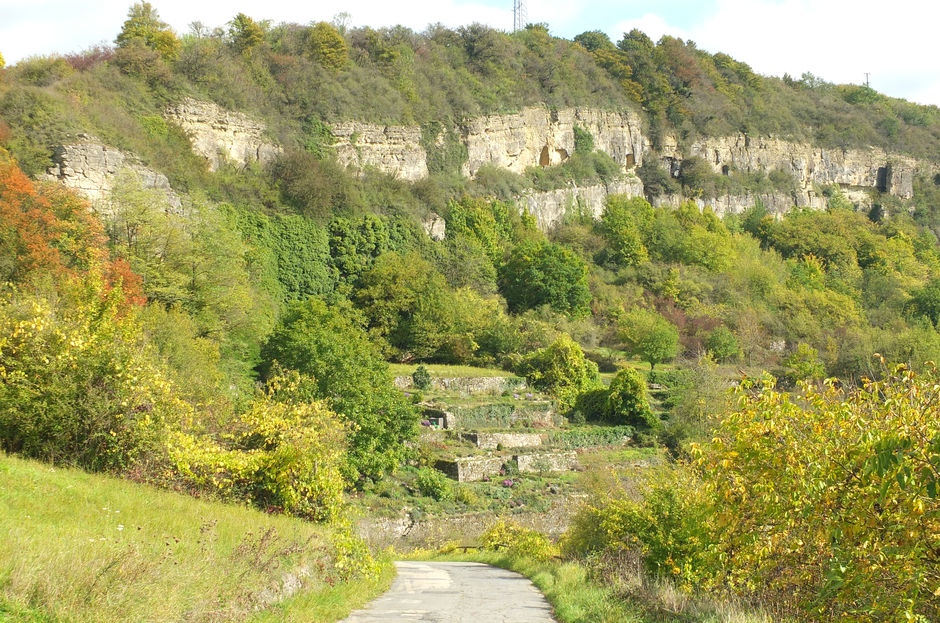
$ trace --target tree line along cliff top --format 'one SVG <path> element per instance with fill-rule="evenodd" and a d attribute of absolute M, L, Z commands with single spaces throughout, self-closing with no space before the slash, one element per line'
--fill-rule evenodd
<path fill-rule="evenodd" d="M 0 137 L 28 173 L 46 170 L 49 152 L 69 134 L 91 131 L 110 144 L 140 153 L 145 159 L 164 160 L 147 143 L 170 131 L 152 119 L 187 96 L 216 102 L 220 107 L 262 118 L 276 143 L 315 152 L 324 141 L 323 126 L 344 120 L 423 126 L 452 125 L 466 118 L 542 105 L 555 109 L 578 106 L 639 112 L 655 149 L 674 136 L 684 145 L 703 136 L 770 135 L 829 148 L 875 147 L 929 159 L 940 149 L 940 109 L 888 97 L 865 86 L 829 84 L 807 73 L 800 78 L 760 76 L 742 61 L 698 49 L 694 43 L 666 36 L 656 42 L 635 29 L 615 43 L 599 31 L 585 32 L 570 40 L 552 36 L 543 24 L 508 34 L 477 23 L 452 30 L 435 24 L 420 33 L 404 28 L 347 28 L 343 23 L 303 25 L 257 21 L 241 13 L 215 30 L 194 22 L 189 33 L 175 34 L 146 2 L 133 7 L 113 46 L 100 46 L 65 56 L 32 57 L 4 70 L 0 84 L 0 119 L 14 131 L 2 130 Z"/>

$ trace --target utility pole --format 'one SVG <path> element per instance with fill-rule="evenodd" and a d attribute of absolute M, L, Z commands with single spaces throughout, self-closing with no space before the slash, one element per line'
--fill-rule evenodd
<path fill-rule="evenodd" d="M 869 83 L 870 72 L 865 72 L 866 79 L 865 82 L 865 86 L 869 88 L 870 88 L 870 81 Z"/>
<path fill-rule="evenodd" d="M 527 9 L 525 0 L 514 0 L 513 18 L 514 16 L 513 32 L 519 31 L 524 29 L 527 23 Z"/>

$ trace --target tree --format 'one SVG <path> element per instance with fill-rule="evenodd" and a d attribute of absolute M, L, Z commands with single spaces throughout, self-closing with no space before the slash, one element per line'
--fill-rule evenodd
<path fill-rule="evenodd" d="M 0 54 L 0 69 L 3 69 L 5 66 L 5 61 L 2 54 Z"/>
<path fill-rule="evenodd" d="M 319 22 L 310 29 L 308 41 L 308 49 L 312 58 L 322 66 L 328 69 L 339 70 L 345 67 L 348 62 L 348 47 L 345 40 L 335 27 L 326 22 Z"/>
<path fill-rule="evenodd" d="M 531 385 L 554 396 L 565 409 L 573 406 L 579 394 L 600 387 L 600 380 L 597 365 L 585 357 L 581 347 L 566 334 L 564 334 L 548 347 L 537 350 L 523 359 L 517 370 L 521 374 L 525 375 Z"/>
<path fill-rule="evenodd" d="M 382 345 L 385 356 L 401 361 L 430 359 L 438 350 L 449 332 L 449 316 L 447 308 L 448 289 L 442 276 L 425 260 L 416 254 L 402 255 L 388 252 L 377 259 L 374 266 L 362 275 L 353 298 L 366 317 L 370 334 Z"/>
<path fill-rule="evenodd" d="M 736 337 L 726 326 L 722 325 L 709 333 L 704 344 L 707 351 L 711 353 L 715 360 L 722 362 L 730 361 L 736 359 L 740 353 L 740 349 Z"/>
<path fill-rule="evenodd" d="M 653 208 L 643 197 L 628 198 L 624 196 L 612 195 L 607 198 L 601 221 L 601 230 L 607 242 L 607 254 L 609 259 L 618 265 L 633 266 L 646 262 L 648 258 L 648 253 L 642 239 L 641 230 L 646 230 L 653 219 Z"/>
<path fill-rule="evenodd" d="M 940 279 L 934 279 L 922 287 L 913 291 L 911 300 L 907 303 L 907 309 L 912 316 L 925 316 L 935 327 L 940 325 Z"/>
<path fill-rule="evenodd" d="M 548 304 L 552 309 L 573 316 L 579 316 L 587 313 L 591 297 L 587 282 L 587 270 L 583 260 L 566 248 L 544 241 L 529 241 L 516 246 L 511 252 L 507 261 L 499 270 L 499 287 L 508 304 L 510 311 L 518 312 Z"/>
<path fill-rule="evenodd" d="M 160 20 L 157 10 L 148 2 L 142 2 L 132 5 L 128 12 L 128 18 L 124 23 L 121 31 L 115 40 L 116 45 L 121 48 L 141 44 L 158 52 L 164 60 L 174 60 L 178 55 L 181 48 L 181 43 L 168 24 Z"/>
<path fill-rule="evenodd" d="M 250 17 L 242 13 L 238 13 L 229 23 L 229 34 L 236 49 L 243 54 L 250 54 L 252 50 L 263 42 L 264 38 L 264 31 L 262 27 Z"/>
<path fill-rule="evenodd" d="M 614 377 L 608 389 L 605 407 L 605 416 L 608 421 L 618 424 L 623 424 L 643 428 L 657 428 L 661 426 L 659 419 L 652 412 L 649 402 L 646 383 L 640 373 L 631 368 L 624 368 Z"/>
<path fill-rule="evenodd" d="M 656 364 L 670 361 L 675 358 L 678 352 L 678 331 L 675 326 L 657 312 L 639 308 L 634 308 L 624 316 L 620 323 L 620 336 L 626 348 L 631 354 L 640 356 L 643 360 L 649 362 L 652 370 Z"/>
<path fill-rule="evenodd" d="M 356 313 L 348 304 L 332 307 L 317 299 L 309 299 L 288 306 L 262 349 L 262 373 L 266 378 L 276 375 L 277 364 L 313 377 L 302 389 L 311 400 L 330 399 L 332 408 L 352 424 L 350 439 L 350 469 L 352 478 L 363 476 L 378 478 L 390 472 L 404 457 L 406 450 L 404 443 L 414 437 L 418 420 L 416 412 L 393 385 L 388 366 L 381 358 L 362 327 L 355 322 Z"/>
<path fill-rule="evenodd" d="M 587 51 L 592 52 L 599 49 L 614 48 L 614 46 L 607 34 L 599 30 L 584 32 L 574 37 L 574 41 L 584 47 Z"/>

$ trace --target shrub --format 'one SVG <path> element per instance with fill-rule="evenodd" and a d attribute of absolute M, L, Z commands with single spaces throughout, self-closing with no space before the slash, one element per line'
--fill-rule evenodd
<path fill-rule="evenodd" d="M 705 341 L 705 347 L 717 361 L 722 362 L 733 361 L 739 356 L 740 352 L 737 340 L 733 333 L 726 327 L 722 325 L 709 333 Z"/>
<path fill-rule="evenodd" d="M 431 376 L 426 367 L 420 364 L 412 374 L 412 380 L 415 387 L 421 390 L 427 390 L 431 385 Z"/>
<path fill-rule="evenodd" d="M 532 386 L 555 397 L 564 408 L 571 408 L 581 393 L 599 386 L 600 380 L 597 365 L 586 358 L 580 346 L 568 336 L 564 334 L 548 347 L 536 351 L 523 358 L 517 372 L 524 375 Z"/>
<path fill-rule="evenodd" d="M 499 521 L 481 535 L 481 544 L 487 549 L 498 551 L 505 551 L 513 555 L 526 557 L 538 561 L 546 561 L 559 555 L 558 547 L 551 542 L 546 536 L 538 532 L 507 521 Z"/>
<path fill-rule="evenodd" d="M 90 273 L 71 301 L 65 298 L 54 301 L 8 289 L 0 294 L 0 413 L 0 446 L 6 451 L 57 463 L 78 465 L 90 470 L 121 471 L 159 459 L 165 427 L 191 415 L 188 406 L 179 401 L 140 335 L 140 327 L 132 317 L 121 317 L 120 290 L 104 295 L 101 274 Z"/>
<path fill-rule="evenodd" d="M 612 381 L 608 389 L 605 407 L 605 418 L 616 424 L 655 429 L 661 426 L 659 419 L 652 413 L 649 403 L 645 379 L 636 371 L 629 367 L 620 371 Z"/>
<path fill-rule="evenodd" d="M 416 411 L 393 385 L 388 366 L 379 356 L 362 327 L 355 322 L 356 312 L 347 304 L 330 307 L 315 298 L 288 306 L 262 350 L 262 372 L 269 377 L 276 370 L 275 362 L 289 369 L 297 370 L 307 378 L 297 389 L 312 400 L 330 399 L 335 410 L 353 424 L 350 440 L 350 468 L 362 475 L 377 478 L 391 471 L 405 454 L 404 442 L 415 435 L 418 416 Z"/>
<path fill-rule="evenodd" d="M 272 378 L 268 386 L 230 426 L 230 430 L 219 438 L 178 431 L 171 435 L 168 447 L 171 460 L 176 471 L 188 482 L 232 499 L 249 500 L 265 508 L 274 508 L 290 514 L 323 521 L 335 517 L 343 503 L 342 495 L 346 482 L 342 474 L 346 465 L 344 424 L 322 401 L 308 402 L 295 398 L 299 393 L 301 378 L 298 373 Z"/>
<path fill-rule="evenodd" d="M 415 484 L 421 494 L 439 501 L 443 501 L 452 499 L 454 495 L 453 487 L 451 481 L 441 472 L 432 468 L 426 467 L 420 469 L 416 479 Z"/>
<path fill-rule="evenodd" d="M 512 250 L 506 262 L 499 271 L 499 287 L 511 311 L 518 312 L 546 305 L 557 311 L 578 317 L 587 313 L 591 297 L 587 282 L 587 272 L 583 260 L 566 248 L 544 241 L 532 241 L 520 244 Z"/>
<path fill-rule="evenodd" d="M 940 374 L 933 367 L 920 376 L 902 366 L 886 372 L 882 382 L 868 382 L 853 391 L 831 386 L 804 386 L 796 397 L 775 390 L 772 377 L 766 376 L 758 383 L 746 381 L 737 389 L 738 409 L 724 416 L 710 442 L 697 449 L 696 467 L 705 484 L 703 495 L 715 501 L 713 551 L 724 563 L 714 583 L 746 590 L 756 588 L 779 604 L 798 604 L 809 619 L 835 621 L 936 620 L 940 613 L 940 597 L 936 591 L 936 551 L 940 529 L 940 478 L 935 466 L 940 465 L 940 419 L 935 417 L 940 389 Z"/>

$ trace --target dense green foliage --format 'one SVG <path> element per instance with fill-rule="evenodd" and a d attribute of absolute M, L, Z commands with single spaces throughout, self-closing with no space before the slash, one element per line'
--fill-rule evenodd
<path fill-rule="evenodd" d="M 940 148 L 940 118 L 935 108 L 917 106 L 858 87 L 757 76 L 746 64 L 667 36 L 655 43 L 636 30 L 614 43 L 598 31 L 560 40 L 538 24 L 510 34 L 482 26 L 370 29 L 323 23 L 276 25 L 239 13 L 223 28 L 174 34 L 147 2 L 132 6 L 113 49 L 105 47 L 66 57 L 33 58 L 1 71 L 0 133 L 0 168 L 0 448 L 47 460 L 117 473 L 320 520 L 338 516 L 342 488 L 371 487 L 410 460 L 416 493 L 456 504 L 466 489 L 453 487 L 412 452 L 418 411 L 393 383 L 387 362 L 503 366 L 555 400 L 558 413 L 587 426 L 559 432 L 558 444 L 620 443 L 626 434 L 688 459 L 690 440 L 707 440 L 696 475 L 666 475 L 643 491 L 644 501 L 625 496 L 590 510 L 579 548 L 621 553 L 639 548 L 647 571 L 710 589 L 723 582 L 751 598 L 759 581 L 776 604 L 786 594 L 832 618 L 934 616 L 933 537 L 933 448 L 919 443 L 936 433 L 913 416 L 931 390 L 913 375 L 870 386 L 888 373 L 870 355 L 920 371 L 940 356 L 940 179 L 919 173 L 910 202 L 872 189 L 872 212 L 860 214 L 836 186 L 814 189 L 829 209 L 772 215 L 761 207 L 719 218 L 706 204 L 714 196 L 793 192 L 796 180 L 779 171 L 715 173 L 701 156 L 668 171 L 652 151 L 637 170 L 650 200 L 676 194 L 658 208 L 642 197 L 609 196 L 599 222 L 572 210 L 551 232 L 540 232 L 518 198 L 526 192 L 596 184 L 627 175 L 584 126 L 574 125 L 574 151 L 563 164 L 514 173 L 489 165 L 467 179 L 468 149 L 460 140 L 464 119 L 536 105 L 637 112 L 655 147 L 674 134 L 682 151 L 699 135 L 772 135 L 835 148 L 879 146 L 890 152 L 931 158 Z M 67 191 L 28 180 L 52 165 L 53 148 L 87 132 L 167 175 L 183 202 L 178 209 L 125 172 L 94 211 Z M 268 139 L 284 148 L 272 163 L 210 168 L 163 111 L 186 97 L 208 100 L 264 121 Z M 337 158 L 331 125 L 345 120 L 417 125 L 431 175 L 413 184 L 367 167 L 348 171 Z M 743 394 L 739 412 L 715 421 L 737 365 L 753 376 L 771 369 L 787 390 L 836 375 L 844 392 L 807 393 L 800 402 L 772 389 Z M 502 525 L 490 540 L 516 547 L 555 551 L 531 535 Z M 421 226 L 433 213 L 447 222 L 444 240 L 432 240 Z M 506 397 L 496 408 L 507 427 L 517 407 Z M 888 414 L 873 397 L 890 394 L 898 407 Z M 879 545 L 873 564 L 864 561 L 865 543 Z M 900 585 L 925 586 L 924 592 L 901 595 Z M 638 360 L 650 364 L 649 379 L 636 371 Z"/>
<path fill-rule="evenodd" d="M 271 376 L 277 364 L 312 377 L 297 389 L 299 395 L 315 399 L 329 399 L 333 408 L 352 424 L 350 464 L 354 476 L 362 475 L 377 478 L 391 470 L 404 456 L 403 441 L 411 436 L 417 423 L 417 414 L 392 385 L 387 363 L 380 358 L 376 348 L 369 342 L 366 332 L 356 321 L 356 311 L 344 306 L 329 307 L 321 301 L 313 298 L 287 306 L 262 350 L 264 376 Z"/>

